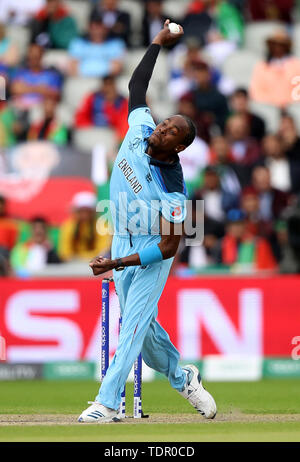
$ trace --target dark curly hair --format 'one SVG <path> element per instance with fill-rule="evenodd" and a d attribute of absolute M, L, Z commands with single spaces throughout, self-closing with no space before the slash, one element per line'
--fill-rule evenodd
<path fill-rule="evenodd" d="M 184 118 L 188 125 L 189 130 L 183 141 L 183 143 L 187 148 L 193 142 L 196 136 L 197 132 L 196 127 L 192 119 L 185 115 L 182 115 L 183 119 Z"/>

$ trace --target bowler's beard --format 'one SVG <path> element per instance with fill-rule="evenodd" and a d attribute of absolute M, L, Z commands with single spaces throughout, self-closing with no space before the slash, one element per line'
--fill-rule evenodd
<path fill-rule="evenodd" d="M 153 144 L 150 139 L 150 137 L 146 137 L 148 138 L 144 138 L 144 140 L 147 144 L 146 152 L 148 153 L 150 147 L 150 151 L 153 151 Z"/>
<path fill-rule="evenodd" d="M 151 140 L 151 136 L 149 137 L 144 139 L 147 143 L 147 152 L 149 151 L 149 147 L 152 153 L 157 153 L 161 152 L 161 148 L 158 146 L 152 141 Z"/>

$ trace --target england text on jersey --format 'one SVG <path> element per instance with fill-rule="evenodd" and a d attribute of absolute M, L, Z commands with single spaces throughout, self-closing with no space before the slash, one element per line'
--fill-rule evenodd
<path fill-rule="evenodd" d="M 135 175 L 133 170 L 124 157 L 118 164 L 118 166 L 124 175 L 126 179 L 130 185 L 132 189 L 136 194 L 143 189 L 142 185 L 140 184 Z"/>

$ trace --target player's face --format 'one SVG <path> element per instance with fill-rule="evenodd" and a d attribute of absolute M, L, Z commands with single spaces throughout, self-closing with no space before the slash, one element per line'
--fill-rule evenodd
<path fill-rule="evenodd" d="M 174 153 L 182 151 L 186 147 L 182 144 L 188 131 L 188 126 L 184 118 L 179 115 L 175 115 L 163 121 L 158 125 L 149 138 L 149 146 L 157 152 L 174 152 Z"/>

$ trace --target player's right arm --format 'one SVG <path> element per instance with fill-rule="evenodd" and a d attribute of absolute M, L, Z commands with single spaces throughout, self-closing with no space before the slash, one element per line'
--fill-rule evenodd
<path fill-rule="evenodd" d="M 167 221 L 162 215 L 161 218 L 160 224 L 161 230 L 161 241 L 156 245 L 149 247 L 151 253 L 160 252 L 161 260 L 168 259 L 174 257 L 177 251 L 183 231 L 183 223 L 176 223 Z M 142 260 L 141 253 L 137 253 L 113 260 L 99 256 L 96 257 L 89 263 L 94 275 L 99 275 L 116 268 L 120 267 L 122 268 L 130 266 L 139 266 L 144 264 Z M 148 254 L 147 258 L 149 258 Z"/>
<path fill-rule="evenodd" d="M 148 87 L 159 52 L 162 46 L 167 46 L 178 40 L 183 34 L 183 30 L 180 25 L 180 33 L 176 34 L 171 33 L 168 26 L 171 20 L 166 20 L 163 28 L 156 36 L 153 40 L 151 45 L 148 48 L 144 56 L 134 72 L 129 83 L 129 114 L 135 109 L 147 106 L 146 99 L 146 95 Z"/>

